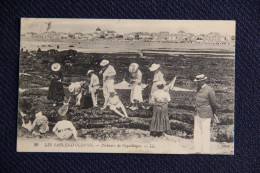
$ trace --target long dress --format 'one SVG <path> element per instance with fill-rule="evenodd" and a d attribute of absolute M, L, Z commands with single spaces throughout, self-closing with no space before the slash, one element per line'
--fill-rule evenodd
<path fill-rule="evenodd" d="M 168 113 L 168 102 L 170 102 L 170 97 L 169 93 L 163 90 L 159 89 L 153 93 L 152 98 L 151 98 L 154 104 L 153 105 L 153 114 L 150 126 L 150 131 L 153 132 L 164 132 L 170 130 L 170 127 Z"/>
<path fill-rule="evenodd" d="M 143 102 L 142 89 L 142 82 L 141 84 L 142 78 L 142 74 L 140 70 L 138 69 L 135 73 L 131 73 L 131 90 L 130 99 L 131 103 L 135 103 L 135 101 L 142 102 Z"/>
<path fill-rule="evenodd" d="M 82 85 L 82 92 L 81 90 L 82 96 L 80 102 L 80 108 L 84 108 L 86 109 L 92 107 L 93 107 L 93 102 L 91 97 L 91 93 L 87 92 L 89 91 L 88 84 L 86 83 Z"/>
<path fill-rule="evenodd" d="M 49 100 L 57 101 L 58 102 L 62 102 L 64 99 L 64 90 L 62 82 L 59 80 L 62 80 L 62 72 L 60 71 L 56 72 L 52 72 L 51 76 L 52 76 L 51 82 L 49 88 L 47 98 Z"/>

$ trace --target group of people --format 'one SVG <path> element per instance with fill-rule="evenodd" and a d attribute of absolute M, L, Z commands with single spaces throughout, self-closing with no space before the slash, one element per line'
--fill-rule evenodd
<path fill-rule="evenodd" d="M 196 114 L 194 118 L 194 141 L 196 152 L 209 152 L 210 134 L 210 126 L 212 118 L 216 111 L 216 102 L 215 93 L 211 87 L 206 84 L 207 77 L 203 74 L 202 75 L 198 75 L 194 81 L 197 83 L 196 110 Z M 160 69 L 160 64 L 152 64 L 149 70 L 154 73 L 149 99 L 149 106 L 142 108 L 149 109 L 152 105 L 153 109 L 153 113 L 150 125 L 150 135 L 155 136 L 162 136 L 166 132 L 170 130 L 170 126 L 168 114 L 168 104 L 171 100 L 169 90 L 173 88 L 176 78 L 167 85 L 163 74 Z M 101 110 L 105 109 L 108 107 L 117 114 L 123 117 L 129 118 L 125 107 L 119 98 L 114 88 L 114 82 L 117 74 L 115 69 L 108 60 L 102 60 L 100 64 L 102 69 L 99 73 L 103 79 L 103 87 L 102 85 L 104 100 L 104 104 Z M 142 107 L 143 98 L 142 93 L 143 88 L 142 81 L 142 73 L 137 63 L 131 63 L 129 67 L 130 82 L 131 92 L 130 97 L 131 107 L 126 107 L 132 110 L 136 110 Z M 62 81 L 61 65 L 55 62 L 51 67 L 53 72 L 47 98 L 54 101 L 53 106 L 57 106 L 57 102 L 63 102 L 64 96 L 64 91 Z M 76 138 L 77 134 L 76 130 L 72 123 L 68 123 L 67 120 L 61 120 L 64 122 L 58 122 L 53 130 L 59 138 L 65 138 L 72 137 Z M 97 94 L 99 89 L 101 89 L 99 78 L 94 72 L 94 70 L 88 70 L 87 75 L 91 78 L 88 86 L 88 90 L 91 96 L 94 107 L 98 107 L 98 99 Z M 45 130 L 49 130 L 46 126 Z M 37 125 L 38 119 L 36 123 Z"/>
<path fill-rule="evenodd" d="M 29 118 L 29 115 L 21 111 L 20 112 L 20 113 L 22 117 L 22 127 L 30 131 L 32 135 L 31 137 L 40 137 L 40 138 L 44 137 L 46 138 L 49 131 L 49 123 L 48 118 L 44 115 L 43 115 L 42 111 L 37 112 L 33 121 L 32 123 L 30 120 L 27 119 Z M 72 123 L 71 121 L 67 120 L 67 117 L 65 116 L 60 116 L 60 118 L 58 122 L 55 125 L 52 130 L 58 138 L 58 139 L 63 140 L 72 139 L 77 140 L 77 132 L 75 127 Z M 29 121 L 27 122 L 26 122 L 27 120 Z"/>
<path fill-rule="evenodd" d="M 103 79 L 103 87 L 102 87 L 104 99 L 104 104 L 101 110 L 103 110 L 108 107 L 112 110 L 119 115 L 123 117 L 128 117 L 125 107 L 120 100 L 114 88 L 114 84 L 115 78 L 117 74 L 115 69 L 108 60 L 102 60 L 100 64 L 102 68 L 99 74 Z M 136 110 L 140 108 L 145 108 L 142 104 L 143 102 L 143 97 L 142 90 L 143 92 L 142 77 L 142 73 L 137 63 L 131 63 L 129 67 L 130 82 L 130 86 L 131 90 L 130 97 L 131 107 L 126 107 L 132 110 Z M 57 102 L 62 102 L 65 95 L 64 94 L 62 79 L 61 65 L 58 63 L 54 63 L 51 67 L 53 72 L 51 76 L 51 84 L 50 84 L 47 98 L 54 101 L 53 106 L 57 106 Z M 154 98 L 158 93 L 154 95 L 154 91 L 160 90 L 157 85 L 161 85 L 165 86 L 161 90 L 167 93 L 169 90 L 169 86 L 170 84 L 165 87 L 166 84 L 163 73 L 160 70 L 160 64 L 152 64 L 152 66 L 148 69 L 152 72 L 154 72 L 153 85 L 152 83 L 151 91 L 149 97 L 149 106 L 145 109 L 149 109 L 156 101 Z M 90 93 L 94 107 L 98 107 L 98 99 L 97 94 L 99 89 L 101 88 L 99 78 L 94 72 L 94 70 L 88 70 L 87 75 L 90 79 L 88 87 L 88 92 Z M 121 109 L 122 112 L 118 111 Z"/>

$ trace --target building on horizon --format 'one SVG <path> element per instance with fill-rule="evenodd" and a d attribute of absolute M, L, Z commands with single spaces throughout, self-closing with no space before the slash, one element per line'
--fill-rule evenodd
<path fill-rule="evenodd" d="M 79 32 L 75 33 L 74 34 L 75 39 L 82 39 L 83 38 L 83 34 Z"/>
<path fill-rule="evenodd" d="M 153 40 L 154 41 L 168 41 L 169 39 L 170 33 L 168 32 L 160 32 L 158 33 L 154 33 L 152 34 Z"/>
<path fill-rule="evenodd" d="M 155 32 L 151 33 L 147 32 L 136 32 L 126 33 L 122 35 L 119 34 L 114 31 L 110 30 L 103 30 L 99 27 L 92 33 L 85 33 L 85 34 L 80 32 L 72 33 L 58 32 L 52 31 L 40 33 L 30 32 L 21 35 L 22 38 L 38 39 L 51 40 L 55 40 L 62 39 L 60 40 L 73 39 L 85 40 L 102 39 L 116 39 L 133 40 L 156 41 L 164 41 L 176 43 L 209 44 L 235 44 L 235 36 L 230 36 L 226 35 L 224 36 L 216 32 L 211 32 L 207 34 L 202 34 L 196 35 L 191 33 L 187 33 L 183 31 L 179 31 L 179 32 L 174 34 L 167 32 Z"/>

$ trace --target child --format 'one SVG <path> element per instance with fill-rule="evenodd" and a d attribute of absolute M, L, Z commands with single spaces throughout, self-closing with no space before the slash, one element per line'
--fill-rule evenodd
<path fill-rule="evenodd" d="M 111 91 L 113 92 L 110 92 L 108 100 L 105 103 L 103 108 L 100 109 L 103 110 L 108 106 L 110 107 L 110 110 L 114 111 L 114 112 L 123 117 L 128 117 L 127 112 L 126 114 L 126 110 L 124 106 L 117 95 L 115 91 Z M 120 113 L 118 109 L 121 109 L 122 110 L 124 114 L 121 113 L 121 111 Z"/>
<path fill-rule="evenodd" d="M 59 139 L 64 140 L 70 139 L 74 137 L 75 140 L 77 140 L 77 133 L 76 129 L 72 123 L 72 122 L 67 120 L 65 116 L 62 116 L 61 121 L 57 122 L 53 129 L 53 131 Z"/>
<path fill-rule="evenodd" d="M 47 117 L 42 114 L 42 112 L 38 112 L 35 116 L 36 117 L 34 121 L 33 122 L 31 130 L 33 135 L 35 136 L 39 136 L 46 135 L 46 134 L 49 130 L 48 121 Z"/>
<path fill-rule="evenodd" d="M 91 92 L 91 95 L 94 107 L 97 107 L 97 91 L 100 87 L 99 79 L 97 75 L 94 74 L 94 70 L 89 70 L 87 73 L 88 76 L 90 76 L 89 92 L 90 94 Z"/>
<path fill-rule="evenodd" d="M 19 113 L 20 113 L 18 118 L 18 122 L 21 123 L 22 123 L 22 127 L 28 130 L 29 131 L 31 131 L 32 124 L 35 116 L 34 117 L 34 112 L 33 108 L 32 101 L 31 99 L 22 99 L 20 100 L 19 101 Z"/>

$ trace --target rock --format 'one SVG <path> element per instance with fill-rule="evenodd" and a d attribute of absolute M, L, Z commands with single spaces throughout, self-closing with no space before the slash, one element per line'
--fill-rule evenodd
<path fill-rule="evenodd" d="M 183 133 L 184 132 L 188 135 L 194 134 L 193 133 L 193 125 L 186 123 L 176 120 L 170 120 L 170 122 L 171 130 L 175 130 L 179 131 Z M 183 136 L 182 134 L 181 136 Z"/>
<path fill-rule="evenodd" d="M 218 142 L 234 142 L 234 125 L 219 125 L 215 127 L 214 127 L 212 131 L 213 131 L 213 132 L 211 136 L 212 139 Z"/>

